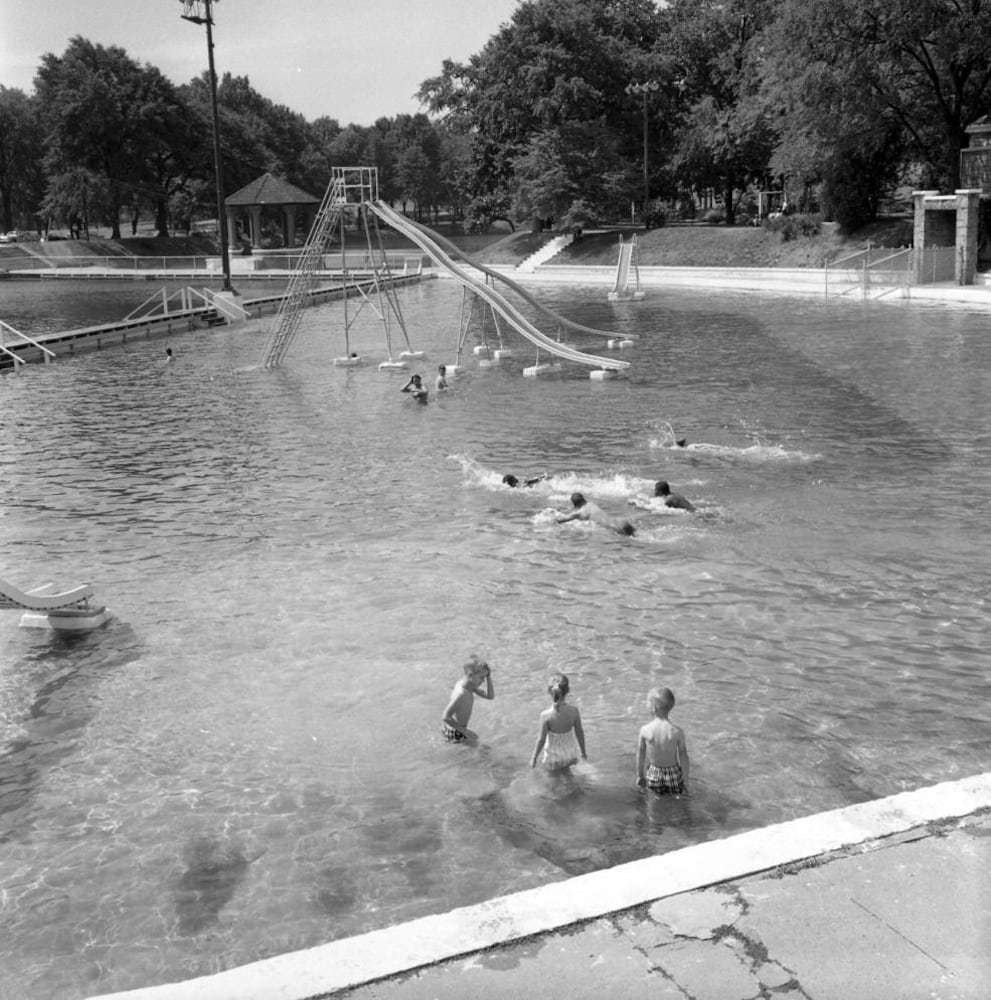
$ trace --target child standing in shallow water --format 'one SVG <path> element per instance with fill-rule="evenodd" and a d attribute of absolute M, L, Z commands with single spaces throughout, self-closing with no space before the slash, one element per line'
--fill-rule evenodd
<path fill-rule="evenodd" d="M 647 702 L 654 712 L 655 718 L 640 729 L 637 756 L 637 786 L 647 788 L 658 795 L 687 793 L 690 763 L 683 730 L 669 720 L 668 715 L 675 703 L 674 693 L 668 687 L 660 690 L 654 688 L 647 694 Z"/>
<path fill-rule="evenodd" d="M 441 729 L 443 738 L 449 742 L 464 742 L 474 735 L 467 728 L 473 708 L 475 695 L 490 700 L 495 698 L 490 669 L 487 663 L 473 653 L 463 666 L 463 676 L 455 684 L 448 704 L 444 712 Z M 485 690 L 480 687 L 484 682 Z"/>
<path fill-rule="evenodd" d="M 555 771 L 566 769 L 577 762 L 579 752 L 583 760 L 587 759 L 582 725 L 579 710 L 565 701 L 570 685 L 566 675 L 558 673 L 551 677 L 547 692 L 552 696 L 552 705 L 541 714 L 539 735 L 531 758 L 531 768 L 535 766 L 543 750 L 542 763 L 548 770 Z"/>

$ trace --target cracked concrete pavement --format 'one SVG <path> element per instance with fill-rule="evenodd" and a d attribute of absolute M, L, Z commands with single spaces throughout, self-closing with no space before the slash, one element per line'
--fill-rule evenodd
<path fill-rule="evenodd" d="M 793 865 L 663 899 L 645 906 L 451 960 L 409 973 L 333 994 L 351 1000 L 431 1000 L 466 996 L 479 999 L 538 996 L 545 1000 L 617 997 L 633 1000 L 785 1000 L 988 1000 L 991 986 L 991 813 L 984 812 L 947 825 L 936 824 Z"/>

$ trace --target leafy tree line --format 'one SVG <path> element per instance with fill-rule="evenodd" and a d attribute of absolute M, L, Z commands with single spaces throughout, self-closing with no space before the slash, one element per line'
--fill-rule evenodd
<path fill-rule="evenodd" d="M 130 219 L 133 233 L 141 217 L 154 219 L 157 235 L 188 229 L 192 219 L 216 216 L 209 77 L 207 73 L 180 87 L 173 84 L 156 67 L 139 64 L 118 47 L 105 47 L 76 36 L 62 55 L 44 55 L 30 95 L 0 85 L 0 213 L 6 230 L 26 221 L 39 228 L 68 227 L 73 236 L 87 233 L 89 225 L 110 225 L 112 238 L 121 238 L 121 219 Z M 334 165 L 367 165 L 379 167 L 380 197 L 423 215 L 458 200 L 443 179 L 453 173 L 448 160 L 460 144 L 420 114 L 378 119 L 374 126 L 341 125 L 329 116 L 310 122 L 287 107 L 275 104 L 253 89 L 248 79 L 225 74 L 218 84 L 218 112 L 226 194 L 231 193 L 268 171 L 320 197 L 325 191 Z"/>
<path fill-rule="evenodd" d="M 667 210 L 697 205 L 703 192 L 717 192 L 727 222 L 733 223 L 748 191 L 786 186 L 790 200 L 853 228 L 875 216 L 883 199 L 900 183 L 947 190 L 959 187 L 959 155 L 970 125 L 991 111 L 991 0 L 668 0 L 523 0 L 509 21 L 463 64 L 445 60 L 438 75 L 423 82 L 418 95 L 428 114 L 379 119 L 373 126 L 341 125 L 330 116 L 309 121 L 255 91 L 246 77 L 223 76 L 217 92 L 227 194 L 268 170 L 315 194 L 323 193 L 334 165 L 378 166 L 382 197 L 422 216 L 444 206 L 483 228 L 496 218 L 553 220 L 559 225 L 625 217 L 643 197 L 643 145 L 647 138 L 650 196 Z M 187 227 L 190 218 L 215 215 L 208 78 L 206 74 L 180 87 L 116 47 L 104 48 L 77 36 L 62 55 L 42 58 L 32 95 L 0 87 L 0 208 L 6 228 L 28 217 L 81 227 L 96 219 L 119 233 L 120 218 L 151 214 L 160 233 Z M 649 83 L 646 98 L 632 86 Z"/>
<path fill-rule="evenodd" d="M 501 214 L 561 219 L 622 217 L 641 196 L 642 134 L 647 131 L 651 193 L 673 206 L 705 190 L 717 190 L 730 223 L 747 188 L 786 185 L 790 196 L 812 207 L 813 196 L 829 216 L 852 228 L 874 217 L 882 200 L 900 182 L 947 190 L 959 186 L 959 151 L 966 143 L 966 127 L 988 112 L 991 77 L 991 0 L 673 0 L 660 6 L 649 0 L 525 0 L 507 24 L 465 63 L 444 62 L 441 74 L 422 83 L 419 98 L 464 143 L 465 157 L 457 183 L 468 212 L 483 223 Z M 642 98 L 629 90 L 630 83 L 651 83 L 644 122 Z"/>

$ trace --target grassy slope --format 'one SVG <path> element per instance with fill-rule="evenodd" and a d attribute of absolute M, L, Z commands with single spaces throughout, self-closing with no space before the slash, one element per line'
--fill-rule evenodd
<path fill-rule="evenodd" d="M 849 236 L 840 235 L 835 226 L 827 226 L 819 236 L 784 242 L 779 235 L 760 228 L 694 224 L 675 224 L 646 232 L 633 229 L 591 233 L 584 236 L 555 259 L 555 263 L 613 266 L 616 262 L 618 237 L 637 234 L 639 263 L 644 266 L 781 267 L 822 267 L 825 262 L 866 247 L 869 241 L 872 246 L 901 247 L 911 241 L 911 220 L 901 218 L 880 221 Z M 515 264 L 549 240 L 553 234 L 520 232 L 501 239 L 475 255 L 482 263 Z"/>
<path fill-rule="evenodd" d="M 557 263 L 615 266 L 617 256 L 617 243 L 621 233 L 625 239 L 637 234 L 641 266 L 782 267 L 816 267 L 867 246 L 899 248 L 911 242 L 912 220 L 900 218 L 880 221 L 849 236 L 841 236 L 833 225 L 827 225 L 819 236 L 784 242 L 779 235 L 760 228 L 696 224 L 674 224 L 653 230 L 616 229 L 587 234 L 553 260 Z M 31 254 L 55 258 L 98 255 L 191 256 L 218 252 L 207 237 L 171 239 L 135 238 L 120 240 L 58 241 L 0 248 L 0 257 Z M 522 231 L 505 236 L 458 236 L 451 232 L 448 236 L 481 263 L 515 265 L 549 241 L 555 233 Z M 382 242 L 385 247 L 411 247 L 406 239 L 385 231 Z"/>

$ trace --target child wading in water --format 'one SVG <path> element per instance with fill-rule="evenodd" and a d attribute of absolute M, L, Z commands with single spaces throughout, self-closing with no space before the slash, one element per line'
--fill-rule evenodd
<path fill-rule="evenodd" d="M 463 665 L 464 676 L 455 683 L 451 696 L 443 715 L 441 729 L 444 739 L 450 742 L 463 742 L 474 736 L 467 728 L 473 708 L 475 695 L 490 700 L 495 698 L 490 669 L 487 663 L 474 654 Z M 484 682 L 485 690 L 480 689 Z"/>
<path fill-rule="evenodd" d="M 548 689 L 553 701 L 552 705 L 540 714 L 540 730 L 531 761 L 531 768 L 535 766 L 543 750 L 542 763 L 548 770 L 555 771 L 566 769 L 577 762 L 579 752 L 583 760 L 587 759 L 583 730 L 579 710 L 565 701 L 570 686 L 566 675 L 558 673 L 551 677 Z"/>
<path fill-rule="evenodd" d="M 647 788 L 658 795 L 687 793 L 690 763 L 683 730 L 668 719 L 668 715 L 675 703 L 674 693 L 668 687 L 660 690 L 653 688 L 647 694 L 647 702 L 654 712 L 655 718 L 640 729 L 637 756 L 637 786 Z"/>

